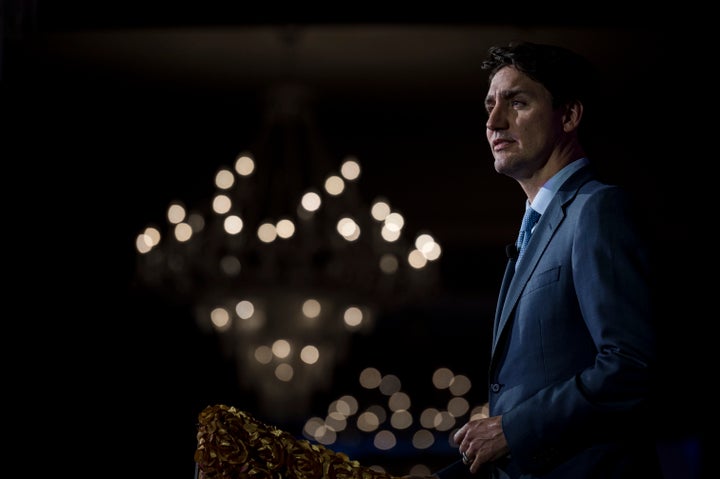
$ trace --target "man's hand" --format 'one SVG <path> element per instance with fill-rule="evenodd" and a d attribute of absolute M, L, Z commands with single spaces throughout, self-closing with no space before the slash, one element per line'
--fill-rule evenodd
<path fill-rule="evenodd" d="M 502 416 L 496 416 L 492 417 L 472 420 L 467 423 L 458 430 L 453 437 L 454 442 L 459 445 L 459 452 L 463 455 L 464 461 L 467 457 L 467 463 L 472 473 L 476 473 L 483 464 L 500 458 L 510 453 L 508 444 L 502 429 Z"/>

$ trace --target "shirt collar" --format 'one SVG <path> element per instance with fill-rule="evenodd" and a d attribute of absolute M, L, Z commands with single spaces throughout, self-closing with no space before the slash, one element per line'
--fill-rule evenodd
<path fill-rule="evenodd" d="M 548 205 L 563 183 L 574 173 L 589 163 L 589 159 L 584 157 L 570 163 L 564 167 L 554 175 L 541 187 L 532 204 L 532 208 L 542 214 L 544 213 Z M 526 208 L 531 206 L 529 201 L 526 201 Z"/>

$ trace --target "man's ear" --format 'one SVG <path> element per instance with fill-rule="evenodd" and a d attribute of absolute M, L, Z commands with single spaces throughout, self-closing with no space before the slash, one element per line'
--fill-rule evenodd
<path fill-rule="evenodd" d="M 576 101 L 565 106 L 565 110 L 563 116 L 563 128 L 565 132 L 570 132 L 576 130 L 578 127 L 582 118 L 583 112 L 583 105 L 580 101 Z"/>

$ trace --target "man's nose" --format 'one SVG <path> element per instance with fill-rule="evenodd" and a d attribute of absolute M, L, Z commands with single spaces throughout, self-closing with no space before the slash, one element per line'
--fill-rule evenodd
<path fill-rule="evenodd" d="M 486 128 L 489 130 L 494 130 L 501 129 L 505 127 L 504 122 L 504 118 L 499 108 L 496 107 L 489 111 L 488 118 L 486 122 Z"/>

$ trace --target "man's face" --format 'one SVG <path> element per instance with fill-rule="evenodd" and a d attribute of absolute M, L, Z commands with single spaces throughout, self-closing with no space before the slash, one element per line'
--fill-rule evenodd
<path fill-rule="evenodd" d="M 485 101 L 488 118 L 486 125 L 486 132 L 493 156 L 495 169 L 499 172 L 519 180 L 529 177 L 546 164 L 562 133 L 562 117 L 559 111 L 553 109 L 551 95 L 545 87 L 513 67 L 508 66 L 499 70 L 492 79 Z"/>

